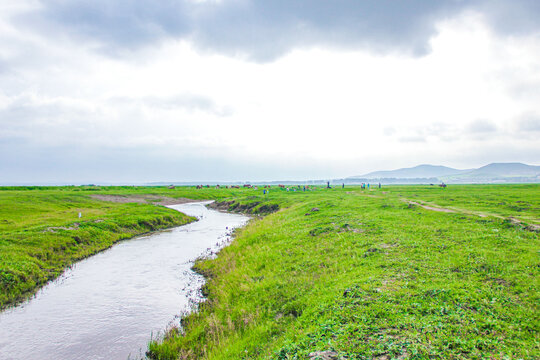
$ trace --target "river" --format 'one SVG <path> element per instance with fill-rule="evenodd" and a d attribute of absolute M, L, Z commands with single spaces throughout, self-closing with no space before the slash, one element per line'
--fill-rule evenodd
<path fill-rule="evenodd" d="M 188 311 L 200 297 L 198 290 L 204 281 L 202 277 L 190 270 L 195 258 L 214 252 L 230 241 L 231 230 L 245 224 L 249 218 L 241 215 L 223 213 L 208 209 L 201 202 L 169 206 L 188 215 L 196 216 L 199 221 L 183 226 L 123 241 L 109 249 L 77 263 L 60 277 L 43 288 L 31 300 L 0 313 L 0 359 L 70 359 L 137 359 L 143 356 L 149 340 L 161 333 L 168 326 L 179 323 L 179 315 Z"/>

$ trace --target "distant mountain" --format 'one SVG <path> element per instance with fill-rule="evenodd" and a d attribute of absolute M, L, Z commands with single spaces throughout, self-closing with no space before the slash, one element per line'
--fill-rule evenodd
<path fill-rule="evenodd" d="M 409 168 L 403 168 L 394 170 L 378 171 L 358 176 L 354 176 L 351 178 L 377 179 L 390 178 L 412 179 L 417 178 L 439 178 L 444 176 L 457 175 L 471 170 L 460 170 L 444 166 L 439 166 L 424 164 Z"/>
<path fill-rule="evenodd" d="M 443 166 L 437 166 L 424 164 L 415 167 L 384 171 L 379 171 L 373 172 L 363 175 L 355 176 L 344 179 L 347 183 L 367 182 L 375 180 L 378 182 L 402 184 L 409 183 L 432 183 L 436 182 L 457 183 L 536 183 L 540 182 L 540 166 L 534 166 L 521 163 L 492 163 L 476 169 L 461 170 Z"/>
<path fill-rule="evenodd" d="M 485 166 L 464 173 L 442 177 L 442 179 L 451 182 L 540 182 L 540 166 L 534 166 L 521 163 L 492 163 Z"/>
<path fill-rule="evenodd" d="M 528 165 L 521 163 L 491 163 L 491 164 L 484 166 L 472 171 L 468 174 L 477 176 L 479 175 L 486 176 L 514 177 L 525 176 L 535 176 L 540 174 L 540 166 L 534 166 Z"/>

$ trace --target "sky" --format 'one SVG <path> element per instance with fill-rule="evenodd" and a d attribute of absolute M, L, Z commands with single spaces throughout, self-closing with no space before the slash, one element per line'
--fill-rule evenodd
<path fill-rule="evenodd" d="M 270 0 L 137 0 L 0 0 L 0 183 L 125 183 L 189 181 L 242 181 L 328 179 L 425 164 L 472 168 L 495 162 L 521 162 L 540 166 L 540 0 L 404 0 L 400 1 L 380 0 Z"/>

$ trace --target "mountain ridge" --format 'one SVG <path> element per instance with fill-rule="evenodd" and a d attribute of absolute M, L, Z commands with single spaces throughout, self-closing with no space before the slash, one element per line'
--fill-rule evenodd
<path fill-rule="evenodd" d="M 377 180 L 392 179 L 393 181 L 401 179 L 407 182 L 414 181 L 421 183 L 431 182 L 435 180 L 443 182 L 460 183 L 497 182 L 540 182 L 540 166 L 532 165 L 516 162 L 500 163 L 491 163 L 475 169 L 457 169 L 440 165 L 423 164 L 412 167 L 389 170 L 375 171 L 363 175 L 347 177 L 348 180 L 356 179 Z"/>
<path fill-rule="evenodd" d="M 386 178 L 390 177 L 397 178 L 424 178 L 445 176 L 458 174 L 469 170 L 464 170 L 456 169 L 440 165 L 421 164 L 413 167 L 396 169 L 394 170 L 385 170 L 372 172 L 358 176 L 354 176 L 354 178 Z"/>

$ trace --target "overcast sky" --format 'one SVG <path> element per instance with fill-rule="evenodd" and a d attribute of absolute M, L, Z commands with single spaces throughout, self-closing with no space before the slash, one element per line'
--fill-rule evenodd
<path fill-rule="evenodd" d="M 540 0 L 497 0 L 474 1 L 388 0 L 266 0 L 137 0 L 0 0 L 0 183 L 194 181 L 317 179 L 342 177 L 427 163 L 462 168 L 478 167 L 488 163 L 518 161 L 540 166 Z"/>

